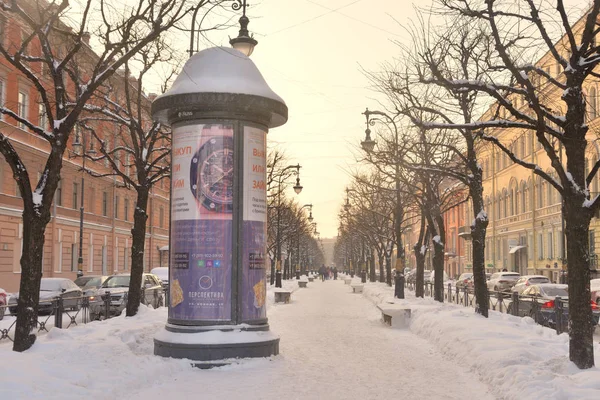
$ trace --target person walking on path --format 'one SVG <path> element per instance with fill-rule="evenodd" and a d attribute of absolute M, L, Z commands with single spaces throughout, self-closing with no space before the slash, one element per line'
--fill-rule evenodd
<path fill-rule="evenodd" d="M 324 264 L 320 267 L 319 272 L 321 276 L 321 280 L 324 281 L 325 279 L 326 269 L 324 265 Z"/>
<path fill-rule="evenodd" d="M 334 267 L 333 272 L 334 280 L 337 280 L 338 272 L 337 267 Z"/>

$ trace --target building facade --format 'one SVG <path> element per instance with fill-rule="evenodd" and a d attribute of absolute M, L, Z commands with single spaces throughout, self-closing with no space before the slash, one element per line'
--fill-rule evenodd
<path fill-rule="evenodd" d="M 106 275 L 128 271 L 130 267 L 131 229 L 133 225 L 133 214 L 136 204 L 136 192 L 123 187 L 121 179 L 114 177 L 94 178 L 82 171 L 81 143 L 87 143 L 86 153 L 93 154 L 95 142 L 91 137 L 83 138 L 84 132 L 75 132 L 71 135 L 69 147 L 64 157 L 60 184 L 54 199 L 51 222 L 47 226 L 44 249 L 43 277 L 64 277 L 74 279 L 77 274 L 80 228 L 80 207 L 84 207 L 83 240 L 83 274 Z M 10 292 L 18 291 L 20 279 L 20 259 L 22 251 L 22 200 L 8 164 L 0 156 L 0 287 Z M 164 178 L 153 190 L 149 201 L 144 270 L 168 265 L 169 193 L 169 181 Z M 38 93 L 31 83 L 2 58 L 0 62 L 0 99 L 2 105 L 39 126 L 48 125 L 44 110 L 38 99 Z M 10 141 L 24 161 L 33 185 L 37 184 L 50 150 L 48 143 L 10 118 L 5 116 L 0 119 L 0 130 Z M 21 43 L 25 30 L 19 20 L 0 16 L 0 39 L 5 46 L 15 43 Z M 119 132 L 117 127 L 104 125 L 102 135 L 105 139 L 117 144 Z M 109 172 L 108 163 L 88 160 L 86 167 L 100 173 Z M 39 53 L 39 46 L 33 40 L 30 51 L 34 54 Z M 82 176 L 85 182 L 82 186 Z"/>

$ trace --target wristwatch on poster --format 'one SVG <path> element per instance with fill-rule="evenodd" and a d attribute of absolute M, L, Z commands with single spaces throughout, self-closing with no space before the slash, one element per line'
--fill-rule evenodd
<path fill-rule="evenodd" d="M 229 136 L 212 137 L 201 146 L 191 160 L 190 173 L 191 190 L 198 202 L 205 208 L 210 211 L 225 213 L 231 213 L 233 208 L 233 138 Z"/>

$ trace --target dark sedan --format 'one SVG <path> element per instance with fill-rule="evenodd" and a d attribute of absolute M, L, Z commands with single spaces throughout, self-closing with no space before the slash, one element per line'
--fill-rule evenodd
<path fill-rule="evenodd" d="M 556 317 L 555 302 L 557 297 L 561 299 L 563 308 L 563 313 L 562 326 L 568 326 L 568 286 L 561 284 L 536 284 L 530 286 L 522 292 L 518 302 L 518 315 L 523 317 L 528 316 L 534 319 L 537 323 L 552 328 L 556 328 Z M 597 325 L 600 318 L 600 310 L 595 302 L 591 302 L 591 306 L 594 320 L 594 325 Z M 513 304 L 508 305 L 508 314 L 513 312 Z"/>
<path fill-rule="evenodd" d="M 79 309 L 81 302 L 82 290 L 72 280 L 65 278 L 42 278 L 40 286 L 39 303 L 38 313 L 53 313 L 53 307 L 52 301 L 59 297 L 63 299 L 63 305 L 64 309 L 70 309 L 75 310 Z M 10 297 L 9 303 L 9 307 L 11 314 L 16 315 L 19 292 Z"/>

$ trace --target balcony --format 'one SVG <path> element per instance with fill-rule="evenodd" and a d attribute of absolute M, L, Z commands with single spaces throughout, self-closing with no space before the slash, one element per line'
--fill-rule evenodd
<path fill-rule="evenodd" d="M 458 230 L 458 236 L 466 240 L 471 240 L 471 231 L 470 226 L 460 226 Z"/>

